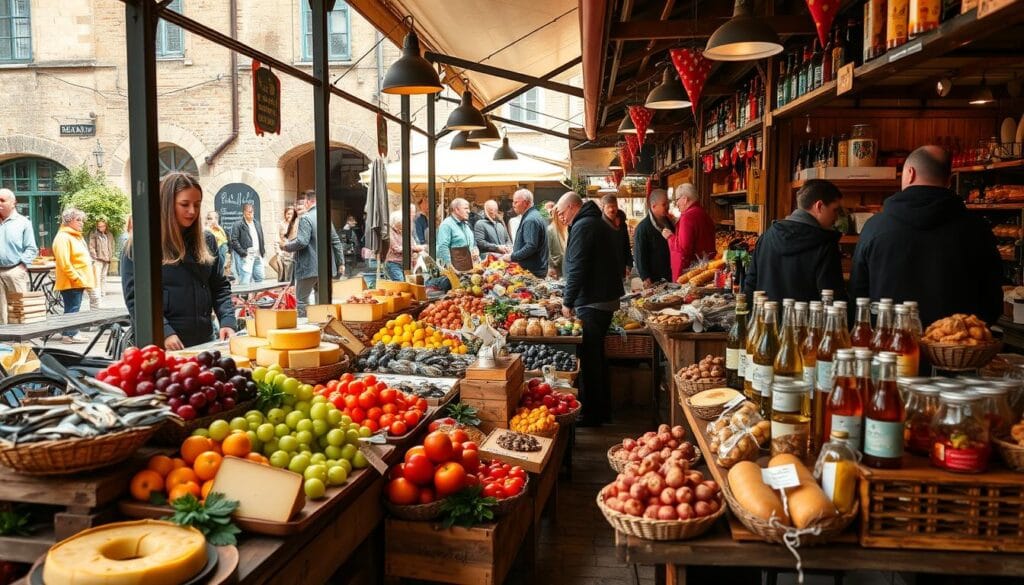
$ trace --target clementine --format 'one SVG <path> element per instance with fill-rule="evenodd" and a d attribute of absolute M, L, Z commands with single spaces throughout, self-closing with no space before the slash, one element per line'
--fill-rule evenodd
<path fill-rule="evenodd" d="M 157 472 L 161 477 L 165 477 L 175 468 L 173 459 L 165 455 L 155 455 L 150 458 L 147 465 L 147 469 Z"/>
<path fill-rule="evenodd" d="M 194 470 L 196 475 L 199 479 L 204 481 L 213 479 L 216 475 L 223 459 L 222 455 L 213 451 L 207 451 L 200 454 L 196 459 L 194 463 Z"/>
<path fill-rule="evenodd" d="M 192 465 L 200 454 L 204 452 L 213 450 L 215 442 L 206 437 L 194 435 L 189 437 L 182 443 L 181 450 L 182 459 L 188 464 Z"/>
<path fill-rule="evenodd" d="M 161 492 L 164 488 L 164 479 L 158 472 L 150 469 L 146 469 L 137 473 L 132 479 L 130 485 L 130 491 L 133 497 L 137 500 L 147 502 L 153 492 Z"/>
<path fill-rule="evenodd" d="M 173 488 L 182 483 L 191 482 L 197 483 L 199 479 L 194 470 L 190 468 L 186 467 L 173 470 L 167 477 L 165 481 L 165 486 L 169 493 Z"/>
<path fill-rule="evenodd" d="M 231 434 L 224 439 L 221 445 L 222 451 L 225 456 L 229 455 L 239 457 L 245 457 L 251 453 L 252 449 L 251 441 L 246 433 L 240 432 Z"/>
<path fill-rule="evenodd" d="M 207 480 L 202 484 L 201 491 L 201 497 L 204 501 L 206 499 L 214 484 L 214 480 Z"/>
<path fill-rule="evenodd" d="M 173 502 L 183 496 L 190 494 L 199 499 L 201 496 L 201 488 L 195 481 L 187 481 L 177 485 L 169 491 L 168 502 Z"/>

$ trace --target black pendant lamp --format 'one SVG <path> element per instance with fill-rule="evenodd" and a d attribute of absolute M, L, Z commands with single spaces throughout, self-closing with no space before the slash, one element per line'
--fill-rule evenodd
<path fill-rule="evenodd" d="M 769 57 L 784 51 L 777 33 L 762 19 L 753 15 L 752 10 L 753 0 L 735 0 L 733 17 L 714 32 L 709 39 L 703 54 L 709 59 L 723 61 L 740 61 L 755 60 Z"/>
<path fill-rule="evenodd" d="M 985 105 L 995 101 L 993 92 L 987 83 L 984 71 L 983 74 L 980 87 L 975 90 L 971 95 L 968 103 L 971 105 Z"/>
<path fill-rule="evenodd" d="M 518 156 L 514 150 L 510 147 L 506 130 L 503 134 L 501 146 L 496 151 L 493 158 L 494 161 L 511 160 L 517 160 Z"/>
<path fill-rule="evenodd" d="M 645 107 L 652 109 L 659 110 L 680 109 L 693 106 L 686 91 L 678 77 L 670 71 L 669 66 L 664 69 L 661 83 L 657 86 L 648 94 Z"/>
<path fill-rule="evenodd" d="M 440 92 L 443 88 L 437 72 L 428 60 L 422 58 L 419 41 L 414 29 L 414 23 L 409 16 L 409 32 L 405 37 L 403 45 L 402 56 L 389 67 L 382 84 L 382 93 L 401 95 L 432 94 Z"/>
<path fill-rule="evenodd" d="M 495 124 L 491 121 L 490 117 L 485 117 L 487 127 L 482 130 L 476 130 L 469 133 L 468 140 L 471 142 L 491 142 L 500 140 L 501 138 L 500 134 Z"/>
<path fill-rule="evenodd" d="M 451 142 L 450 146 L 450 150 L 462 151 L 465 150 L 479 150 L 480 146 L 478 142 L 472 142 L 468 140 L 469 133 L 465 130 L 460 132 L 456 133 Z"/>
<path fill-rule="evenodd" d="M 460 105 L 451 112 L 447 120 L 446 129 L 458 131 L 467 131 L 484 130 L 487 126 L 487 122 L 482 114 L 473 104 L 472 94 L 468 89 L 468 82 L 464 82 L 467 89 L 463 92 Z"/>
<path fill-rule="evenodd" d="M 620 134 L 639 134 L 627 110 L 627 112 L 619 126 L 617 132 Z M 649 125 L 644 134 L 652 134 L 653 130 Z"/>
<path fill-rule="evenodd" d="M 608 166 L 608 170 L 622 170 L 623 168 L 620 158 L 618 154 L 616 154 L 611 161 Z"/>

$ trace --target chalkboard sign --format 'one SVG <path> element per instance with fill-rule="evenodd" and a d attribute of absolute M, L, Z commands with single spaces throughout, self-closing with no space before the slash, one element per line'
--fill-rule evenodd
<path fill-rule="evenodd" d="M 280 130 L 281 112 L 280 82 L 278 78 L 269 68 L 261 67 L 258 61 L 253 60 L 253 111 L 255 130 L 256 134 L 262 136 L 265 132 L 279 134 Z"/>
<path fill-rule="evenodd" d="M 238 222 L 242 220 L 242 208 L 244 204 L 253 204 L 255 219 L 260 221 L 260 198 L 255 189 L 243 183 L 231 183 L 222 187 L 217 193 L 214 200 L 214 206 L 220 217 L 220 224 L 227 232 Z"/>

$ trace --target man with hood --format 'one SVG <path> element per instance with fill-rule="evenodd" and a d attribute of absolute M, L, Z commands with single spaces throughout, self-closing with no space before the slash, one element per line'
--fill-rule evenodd
<path fill-rule="evenodd" d="M 819 179 L 807 180 L 797 193 L 797 209 L 784 219 L 774 222 L 758 240 L 744 280 L 743 289 L 749 299 L 755 290 L 764 290 L 770 299 L 792 298 L 798 301 L 811 301 L 819 298 L 821 289 L 832 289 L 836 299 L 846 299 L 839 246 L 840 234 L 832 228 L 840 208 L 841 192 L 830 181 Z"/>
<path fill-rule="evenodd" d="M 624 291 L 623 286 L 624 262 L 620 254 L 609 254 L 609 245 L 615 245 L 617 235 L 607 221 L 603 219 L 601 210 L 595 202 L 590 200 L 584 203 L 575 192 L 567 192 L 557 202 L 556 211 L 561 221 L 570 227 L 563 265 L 564 285 L 562 314 L 569 319 L 575 314 L 582 322 L 583 327 L 581 352 L 583 381 L 581 401 L 583 405 L 581 425 L 598 426 L 611 420 L 611 397 L 608 382 L 607 362 L 604 356 L 604 338 Z"/>
<path fill-rule="evenodd" d="M 636 270 L 645 285 L 651 285 L 663 280 L 671 281 L 672 275 L 669 246 L 661 231 L 667 229 L 675 233 L 675 225 L 669 213 L 669 202 L 667 192 L 663 189 L 654 189 L 648 199 L 649 213 L 638 225 L 634 234 L 634 247 L 633 251 Z"/>
<path fill-rule="evenodd" d="M 925 326 L 939 319 L 955 313 L 971 313 L 990 323 L 998 318 L 1002 310 L 1003 268 L 993 233 L 980 216 L 972 215 L 958 196 L 948 188 L 951 174 L 951 157 L 940 146 L 928 145 L 916 149 L 907 157 L 902 174 L 902 190 L 885 200 L 883 210 L 866 223 L 854 254 L 850 291 L 855 297 L 892 298 L 897 302 L 917 300 L 921 319 Z"/>
<path fill-rule="evenodd" d="M 605 220 L 621 240 L 620 251 L 623 260 L 624 268 L 624 276 L 628 276 L 632 270 L 633 264 L 633 258 L 631 250 L 628 226 L 625 214 L 617 205 L 617 197 L 612 194 L 607 194 L 602 196 L 600 205 L 602 210 L 604 220 Z"/>

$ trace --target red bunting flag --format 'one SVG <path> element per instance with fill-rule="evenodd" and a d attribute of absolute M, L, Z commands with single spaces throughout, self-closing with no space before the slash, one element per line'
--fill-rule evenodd
<path fill-rule="evenodd" d="M 624 176 L 623 170 L 617 170 L 613 172 L 613 181 L 616 187 L 620 187 L 619 186 Z"/>
<path fill-rule="evenodd" d="M 690 98 L 693 114 L 696 119 L 699 100 L 704 86 L 711 71 L 712 62 L 704 57 L 701 50 L 690 48 L 672 49 L 670 53 L 673 63 Z"/>
<path fill-rule="evenodd" d="M 840 0 L 805 0 L 815 24 L 818 36 L 822 46 L 827 45 L 829 32 L 831 29 L 832 23 L 839 9 Z"/>
<path fill-rule="evenodd" d="M 638 135 L 626 134 L 625 137 L 627 149 L 629 150 L 630 156 L 634 163 L 637 161 L 639 154 L 640 149 Z"/>
<path fill-rule="evenodd" d="M 635 163 L 633 156 L 629 149 L 626 145 L 620 146 L 620 162 L 622 167 L 625 168 L 628 163 L 631 168 Z"/>
<path fill-rule="evenodd" d="M 637 131 L 638 147 L 638 151 L 642 148 L 645 138 L 646 132 L 649 126 L 654 113 L 652 110 L 643 106 L 635 105 L 628 108 L 629 115 Z"/>

